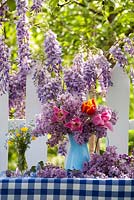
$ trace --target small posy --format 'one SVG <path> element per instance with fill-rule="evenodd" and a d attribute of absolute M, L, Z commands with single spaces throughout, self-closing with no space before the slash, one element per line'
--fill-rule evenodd
<path fill-rule="evenodd" d="M 13 144 L 13 142 L 9 140 L 8 143 L 9 145 Z"/>
<path fill-rule="evenodd" d="M 16 136 L 19 137 L 22 135 L 20 133 L 16 133 Z"/>
<path fill-rule="evenodd" d="M 28 128 L 26 127 L 22 127 L 20 130 L 23 132 L 27 132 L 28 130 Z"/>

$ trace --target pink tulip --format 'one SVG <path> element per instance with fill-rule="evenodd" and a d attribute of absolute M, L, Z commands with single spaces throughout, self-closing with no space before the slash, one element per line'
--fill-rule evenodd
<path fill-rule="evenodd" d="M 53 109 L 54 113 L 52 118 L 52 122 L 63 122 L 66 118 L 66 117 L 68 114 L 68 112 L 62 109 L 57 108 L 59 107 L 54 106 Z"/>
<path fill-rule="evenodd" d="M 83 129 L 82 124 L 82 123 L 79 117 L 76 117 L 74 118 L 69 122 L 65 124 L 65 128 L 66 127 L 71 129 L 71 131 L 78 131 L 82 132 Z"/>
<path fill-rule="evenodd" d="M 111 122 L 109 121 L 111 118 L 111 114 L 112 114 L 110 110 L 107 110 L 103 112 L 98 114 L 93 117 L 92 122 L 96 125 L 105 127 L 112 131 L 113 131 L 113 127 Z"/>
<path fill-rule="evenodd" d="M 92 122 L 96 125 L 104 126 L 104 120 L 102 118 L 101 114 L 98 114 L 94 116 L 92 120 Z"/>
<path fill-rule="evenodd" d="M 111 114 L 112 114 L 111 110 L 107 110 L 103 112 L 102 111 L 101 118 L 105 121 L 107 121 L 111 119 Z"/>

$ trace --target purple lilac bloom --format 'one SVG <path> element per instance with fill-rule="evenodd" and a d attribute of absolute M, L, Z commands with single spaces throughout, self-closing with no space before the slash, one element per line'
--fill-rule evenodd
<path fill-rule="evenodd" d="M 124 53 L 120 47 L 118 43 L 114 45 L 109 49 L 109 53 L 112 54 L 112 55 L 116 61 L 121 65 L 119 66 L 123 66 L 127 64 L 127 59 Z"/>
<path fill-rule="evenodd" d="M 113 146 L 109 146 L 105 149 L 107 150 L 101 155 L 97 154 L 92 154 L 91 159 L 89 162 L 84 163 L 83 168 L 83 172 L 84 172 L 86 177 L 93 177 L 106 178 L 110 177 L 115 178 L 123 178 L 127 177 L 128 178 L 132 178 L 133 176 L 133 169 L 134 167 L 133 158 L 134 160 L 133 156 L 129 156 L 124 154 L 120 155 L 116 152 L 116 150 L 117 148 Z"/>
<path fill-rule="evenodd" d="M 55 34 L 50 30 L 46 33 L 45 43 L 45 47 L 46 59 L 46 66 L 48 71 L 51 72 L 53 71 L 54 72 L 59 75 L 59 73 L 62 69 L 61 58 L 61 48 L 57 40 L 57 38 Z"/>
<path fill-rule="evenodd" d="M 57 101 L 63 110 L 67 110 L 66 111 L 70 113 L 67 116 L 67 120 L 69 121 L 75 116 L 79 116 L 79 115 L 81 111 L 82 99 L 76 95 L 71 95 L 71 94 L 67 92 L 63 94 L 61 94 L 58 96 Z"/>
<path fill-rule="evenodd" d="M 7 91 L 8 90 L 9 78 L 9 71 L 10 67 L 9 56 L 9 50 L 7 46 L 4 42 L 4 40 L 1 36 L 0 38 L 0 95 L 1 95 Z"/>
<path fill-rule="evenodd" d="M 62 141 L 64 142 L 60 142 L 58 146 L 58 154 L 63 155 L 61 156 L 66 156 L 67 152 L 67 148 L 68 140 L 67 138 Z"/>
<path fill-rule="evenodd" d="M 46 1 L 44 0 L 33 0 L 33 4 L 31 8 L 32 11 L 35 11 L 35 13 L 39 13 L 41 10 L 42 5 L 43 1 Z"/>
<path fill-rule="evenodd" d="M 26 1 L 24 0 L 17 0 L 16 3 L 17 9 L 17 13 L 19 17 L 17 23 L 16 30 L 17 28 L 17 34 L 18 50 L 18 55 L 19 59 L 18 59 L 20 70 L 22 70 L 22 72 L 27 74 L 30 69 L 30 57 L 29 40 L 29 30 L 28 23 L 26 21 L 26 9 L 27 11 L 26 5 Z"/>
<path fill-rule="evenodd" d="M 62 168 L 58 166 L 54 166 L 53 164 L 47 164 L 42 168 L 44 169 L 39 170 L 37 173 L 37 177 L 48 178 L 63 178 L 67 177 L 67 172 Z"/>
<path fill-rule="evenodd" d="M 48 103 L 44 104 L 43 109 L 41 114 L 37 115 L 36 122 L 36 124 L 35 129 L 34 129 L 32 134 L 38 137 L 39 136 L 49 134 L 47 133 L 51 134 L 51 138 L 47 140 L 49 141 L 46 143 L 53 147 L 54 146 L 58 144 L 59 142 L 64 140 L 64 134 L 65 136 L 68 132 L 66 128 L 64 126 L 62 122 L 52 122 L 53 112 L 53 106 L 56 105 L 52 102 L 50 103 Z"/>

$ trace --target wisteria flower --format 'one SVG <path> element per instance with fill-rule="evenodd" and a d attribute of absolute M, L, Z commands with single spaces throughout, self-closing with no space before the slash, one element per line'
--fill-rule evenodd
<path fill-rule="evenodd" d="M 91 94 L 98 94 L 96 89 L 98 84 L 104 87 L 105 91 L 110 84 L 110 64 L 106 57 L 105 57 L 103 53 L 89 53 L 85 59 L 84 54 L 79 54 L 74 58 L 72 66 L 70 67 L 63 68 L 61 54 L 62 56 L 62 51 L 56 36 L 50 29 L 46 34 L 45 41 L 45 57 L 46 55 L 45 66 L 40 70 L 36 70 L 36 73 L 34 74 L 34 78 L 37 88 L 38 96 L 42 104 L 46 104 L 41 113 L 36 120 L 36 127 L 33 134 L 38 136 L 48 134 L 52 135 L 47 142 L 50 146 L 59 145 L 63 142 L 65 138 L 68 134 L 72 134 L 74 139 L 76 143 L 81 145 L 88 142 L 89 138 L 94 134 L 99 138 L 107 136 L 107 131 L 108 129 L 112 130 L 113 125 L 115 125 L 117 120 L 116 114 L 108 108 L 104 106 L 100 108 L 97 104 L 95 99 L 96 95 L 91 96 L 95 98 L 89 98 Z"/>

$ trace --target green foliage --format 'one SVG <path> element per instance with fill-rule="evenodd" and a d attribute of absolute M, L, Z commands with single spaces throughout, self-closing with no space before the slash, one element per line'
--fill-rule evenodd
<path fill-rule="evenodd" d="M 14 11 L 16 9 L 16 5 L 15 0 L 7 0 L 7 4 L 9 8 L 10 11 Z"/>

